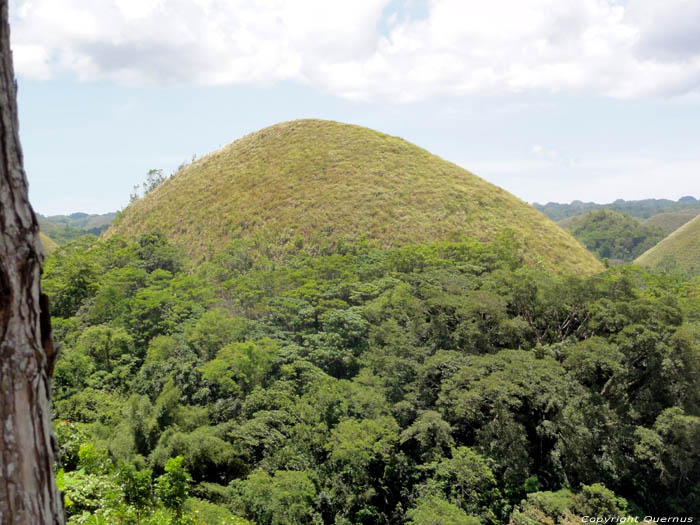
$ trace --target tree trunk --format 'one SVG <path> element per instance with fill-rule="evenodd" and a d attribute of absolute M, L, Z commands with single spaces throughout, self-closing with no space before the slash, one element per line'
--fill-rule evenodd
<path fill-rule="evenodd" d="M 28 201 L 27 184 L 19 141 L 15 83 L 9 37 L 8 0 L 0 0 L 0 233 L 2 237 L 0 244 L 0 524 L 5 525 L 25 524 L 34 525 L 64 523 L 63 506 L 52 472 L 55 448 L 50 421 L 49 392 L 49 374 L 55 357 L 51 342 L 47 306 L 40 293 L 40 278 L 43 256 L 38 234 L 37 219 Z"/>

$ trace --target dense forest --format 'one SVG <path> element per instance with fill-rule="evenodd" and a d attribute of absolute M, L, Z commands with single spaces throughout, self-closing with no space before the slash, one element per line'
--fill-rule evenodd
<path fill-rule="evenodd" d="M 573 217 L 560 222 L 561 226 L 565 228 L 587 248 L 599 258 L 611 262 L 632 262 L 643 253 L 654 246 L 667 235 L 659 226 L 643 224 L 638 220 L 628 215 L 615 211 L 602 209 L 582 216 Z"/>
<path fill-rule="evenodd" d="M 623 265 L 592 276 L 557 275 L 523 264 L 521 245 L 506 233 L 490 244 L 474 241 L 430 243 L 383 250 L 368 242 L 345 243 L 326 253 L 309 255 L 302 242 L 289 245 L 285 259 L 272 258 L 250 240 L 235 240 L 210 260 L 196 267 L 160 233 L 148 232 L 130 241 L 117 235 L 103 241 L 87 235 L 53 252 L 46 261 L 42 287 L 50 297 L 56 343 L 62 348 L 54 373 L 53 402 L 60 455 L 56 478 L 65 495 L 69 523 L 316 524 L 574 524 L 584 516 L 700 516 L 700 282 Z"/>

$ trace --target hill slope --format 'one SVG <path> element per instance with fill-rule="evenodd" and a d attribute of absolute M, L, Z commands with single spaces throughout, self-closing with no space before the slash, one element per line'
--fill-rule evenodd
<path fill-rule="evenodd" d="M 278 124 L 248 135 L 190 164 L 143 198 L 129 206 L 106 233 L 131 235 L 158 229 L 196 259 L 206 259 L 222 249 L 234 238 L 246 239 L 266 248 L 271 255 L 281 257 L 294 246 L 302 246 L 312 253 L 331 251 L 340 243 L 368 238 L 386 247 L 467 237 L 490 240 L 509 228 L 525 243 L 524 259 L 550 269 L 590 273 L 601 269 L 600 263 L 572 237 L 523 201 L 461 168 L 399 138 L 357 126 L 318 120 L 301 120 Z"/>
<path fill-rule="evenodd" d="M 647 226 L 655 226 L 661 228 L 665 233 L 669 234 L 676 230 L 699 214 L 700 210 L 688 210 L 684 211 L 660 213 L 649 218 L 642 223 Z"/>
<path fill-rule="evenodd" d="M 635 262 L 646 267 L 680 272 L 686 275 L 700 275 L 700 216 L 696 217 L 682 226 L 659 243 L 641 255 Z"/>
<path fill-rule="evenodd" d="M 49 237 L 49 236 L 42 232 L 38 235 L 40 236 L 40 240 L 46 254 L 50 254 L 56 249 L 57 249 L 59 245 Z"/>

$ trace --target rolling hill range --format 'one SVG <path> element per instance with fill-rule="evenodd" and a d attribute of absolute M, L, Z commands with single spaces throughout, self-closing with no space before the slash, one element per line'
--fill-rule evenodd
<path fill-rule="evenodd" d="M 37 213 L 40 230 L 52 239 L 52 241 L 59 245 L 65 244 L 83 235 L 88 234 L 99 235 L 108 228 L 117 213 L 95 214 L 88 214 L 79 212 L 68 215 L 63 215 L 45 216 Z"/>
<path fill-rule="evenodd" d="M 685 196 L 676 201 L 665 199 L 650 199 L 631 201 L 619 199 L 611 203 L 601 204 L 590 202 L 574 201 L 570 203 L 560 203 L 550 202 L 544 205 L 533 202 L 534 207 L 552 219 L 558 222 L 569 217 L 586 214 L 592 211 L 603 209 L 614 210 L 641 219 L 646 219 L 661 213 L 694 211 L 700 214 L 700 202 L 694 196 Z"/>
<path fill-rule="evenodd" d="M 700 274 L 700 216 L 697 216 L 672 233 L 656 245 L 641 255 L 635 262 L 640 265 L 645 267 L 681 273 L 685 275 L 693 276 Z"/>
<path fill-rule="evenodd" d="M 508 229 L 523 243 L 523 258 L 531 264 L 567 272 L 592 273 L 602 268 L 598 260 L 565 231 L 523 201 L 471 173 L 404 140 L 358 126 L 319 120 L 301 120 L 277 124 L 246 136 L 186 166 L 161 185 L 125 209 L 105 234 L 133 236 L 146 231 L 159 230 L 196 260 L 207 260 L 236 238 L 246 239 L 275 258 L 301 247 L 310 253 L 330 253 L 346 242 L 368 239 L 383 247 L 467 238 L 491 240 Z"/>

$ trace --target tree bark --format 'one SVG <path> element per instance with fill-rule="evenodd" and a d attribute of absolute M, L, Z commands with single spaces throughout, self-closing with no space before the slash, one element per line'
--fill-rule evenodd
<path fill-rule="evenodd" d="M 62 499 L 56 487 L 52 469 L 55 455 L 55 447 L 50 420 L 49 394 L 49 374 L 55 357 L 50 337 L 50 326 L 46 301 L 42 301 L 40 286 L 41 265 L 43 260 L 37 220 L 28 200 L 28 188 L 19 139 L 15 84 L 9 35 L 8 0 L 0 0 L 0 232 L 2 236 L 0 244 L 0 523 L 4 525 L 27 524 L 60 524 L 64 523 Z"/>

